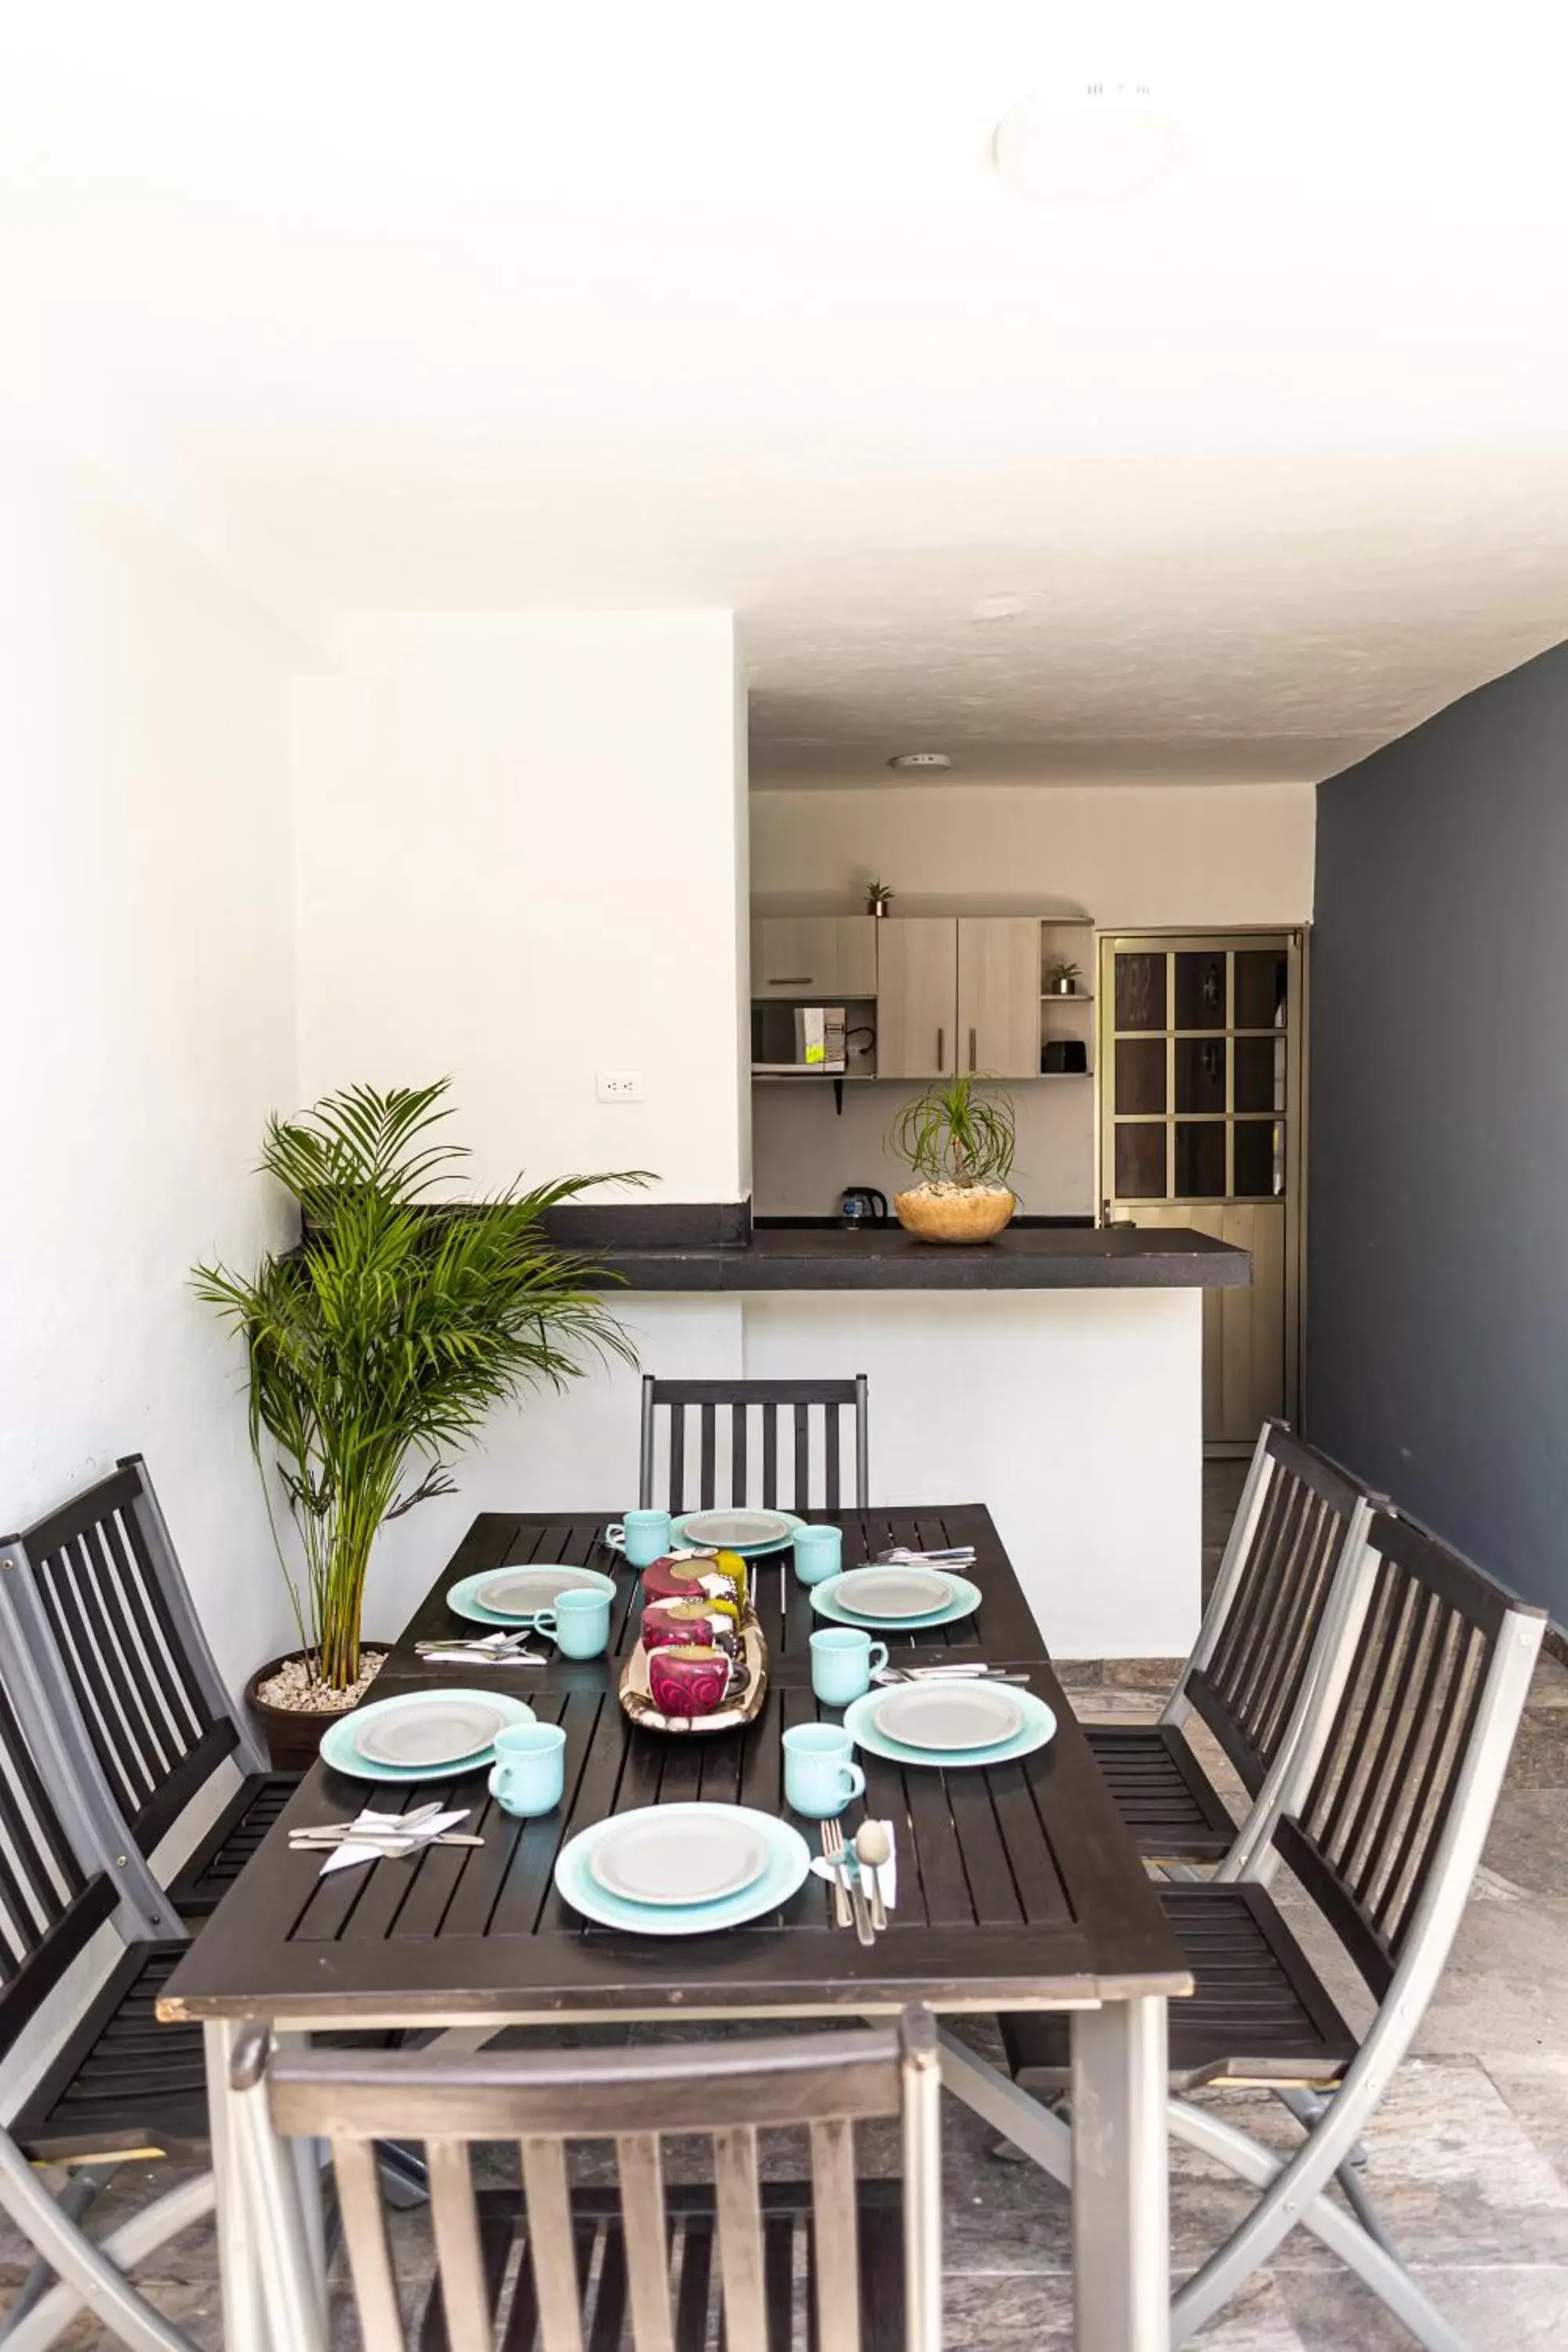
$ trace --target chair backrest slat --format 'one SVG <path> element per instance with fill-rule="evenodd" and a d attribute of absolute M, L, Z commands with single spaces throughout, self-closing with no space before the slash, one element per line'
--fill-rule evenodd
<path fill-rule="evenodd" d="M 671 2325 L 667 2222 L 659 2141 L 657 2134 L 619 2135 L 616 2144 L 622 2209 L 624 2245 L 635 2342 L 639 2352 L 675 2352 Z M 752 2340 L 731 2316 L 730 2339 L 738 2344 Z"/>
<path fill-rule="evenodd" d="M 235 1753 L 244 1769 L 259 1770 L 266 1760 L 225 1689 L 195 1612 L 143 1464 L 135 1457 L 0 1549 L 6 1569 L 0 1634 L 26 1650 L 44 1690 L 60 1696 L 60 1736 L 80 1780 L 97 1778 L 118 1821 L 117 1841 L 144 1859 L 226 1757 Z"/>
<path fill-rule="evenodd" d="M 1275 1422 L 1261 1432 L 1222 1569 L 1194 1652 L 1172 1702 L 1177 1715 L 1190 1706 L 1212 1731 L 1251 1796 L 1257 1796 L 1283 1753 L 1294 1725 L 1334 1585 L 1363 1499 L 1360 1488 L 1342 1470 Z"/>
<path fill-rule="evenodd" d="M 91 1827 L 60 1752 L 37 1753 L 4 1682 L 0 1680 L 0 2055 L 11 2049 L 100 1924 L 116 1913 L 121 1894 L 92 1838 Z"/>
<path fill-rule="evenodd" d="M 858 2329 L 855 2319 L 860 2305 L 853 2128 L 840 2117 L 814 2121 L 811 2127 L 816 2273 L 816 2337 L 819 2352 L 857 2352 Z"/>
<path fill-rule="evenodd" d="M 696 1465 L 697 1507 L 754 1507 L 830 1512 L 868 1505 L 867 1381 L 864 1376 L 840 1381 L 668 1381 L 647 1376 L 643 1382 L 639 1503 L 650 1508 L 660 1499 L 658 1469 L 660 1434 L 667 1436 L 668 1465 L 663 1499 L 676 1515 L 687 1509 L 693 1465 L 688 1459 L 689 1407 L 697 1418 Z M 853 1495 L 844 1490 L 844 1414 L 852 1415 L 855 1474 Z M 760 1493 L 751 1486 L 752 1454 L 748 1424 L 752 1411 L 761 1414 Z M 721 1415 L 729 1413 L 729 1446 L 723 1445 Z M 790 1416 L 781 1439 L 781 1413 Z M 720 1492 L 727 1472 L 730 1491 Z"/>
<path fill-rule="evenodd" d="M 589 2232 L 606 2216 L 590 2329 L 594 2347 L 619 2345 L 628 2305 L 635 2352 L 674 2352 L 675 2345 L 706 2341 L 716 2254 L 724 2340 L 737 2352 L 784 2342 L 793 2308 L 793 2219 L 763 2207 L 760 2132 L 808 2126 L 813 2168 L 812 2214 L 819 2282 L 813 2336 L 821 2352 L 861 2352 L 854 2137 L 857 2121 L 903 2116 L 907 2164 L 929 2189 L 937 2178 L 938 2050 L 932 2019 L 912 2010 L 895 2027 L 768 2042 L 581 2052 L 273 2050 L 264 2088 L 276 2132 L 331 2139 L 341 2186 L 344 2227 L 365 2341 L 403 2352 L 397 2288 L 376 2179 L 376 2140 L 426 2141 L 431 2180 L 431 2221 L 450 2352 L 501 2352 L 532 2342 L 536 2320 L 542 2352 L 583 2352 Z M 507 2299 L 494 2226 L 475 2202 L 471 2147 L 500 2137 L 518 2142 L 523 2190 L 523 2255 Z M 671 2116 L 670 2130 L 707 2137 L 712 2148 L 713 2197 L 699 2217 L 690 2189 L 665 2193 L 659 2135 L 647 2129 L 649 2114 Z M 922 2234 L 910 2242 L 909 2345 L 925 2352 L 940 2273 L 939 2226 L 928 2197 L 917 2207 Z M 616 2146 L 618 2206 L 590 2190 L 588 2206 L 574 2210 L 565 2158 L 569 2142 L 606 2138 Z M 683 2230 L 679 2284 L 672 2280 L 671 2237 Z M 896 2315 L 881 2315 L 889 2340 L 897 2334 Z"/>
<path fill-rule="evenodd" d="M 737 2345 L 765 2345 L 767 2338 L 765 2281 L 760 2196 L 757 2131 L 751 2126 L 739 2126 L 714 2135 L 714 2180 L 719 2257 L 728 2341 Z"/>
<path fill-rule="evenodd" d="M 439 2270 L 450 2352 L 492 2352 L 490 2310 L 468 2150 L 463 2141 L 433 2137 L 426 2144 L 433 2234 Z"/>
<path fill-rule="evenodd" d="M 1373 1518 L 1369 1540 L 1376 1569 L 1341 1694 L 1316 1756 L 1305 1757 L 1272 1837 L 1279 1853 L 1305 1885 L 1381 2000 L 1407 1949 L 1473 1751 L 1507 1630 L 1538 1644 L 1542 1612 L 1522 1609 L 1472 1567 L 1404 1519 L 1382 1510 Z M 1507 1753 L 1502 1749 L 1485 1801 L 1489 1815 Z"/>
<path fill-rule="evenodd" d="M 533 2287 L 542 2352 L 583 2352 L 580 2287 L 563 2145 L 560 2139 L 531 2137 L 521 2140 L 521 2173 L 527 2209 Z"/>
<path fill-rule="evenodd" d="M 405 2352 L 405 2341 L 380 2189 L 377 2157 L 373 2142 L 333 2137 L 331 2141 L 335 2186 L 364 2343 L 384 2352 Z"/>

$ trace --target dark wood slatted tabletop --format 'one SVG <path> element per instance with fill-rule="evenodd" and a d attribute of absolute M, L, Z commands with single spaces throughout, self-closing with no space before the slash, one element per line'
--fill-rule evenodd
<path fill-rule="evenodd" d="M 759 1717 L 743 1731 L 677 1738 L 633 1727 L 618 1706 L 615 1659 L 506 1672 L 440 1668 L 443 1682 L 506 1687 L 566 1729 L 566 1800 L 553 1814 L 522 1822 L 488 1799 L 483 1774 L 381 1791 L 317 1766 L 170 1981 L 163 2014 L 379 2021 L 868 2009 L 921 2000 L 939 2010 L 1026 2007 L 1191 1990 L 1180 1948 L 1047 1658 L 1011 1566 L 983 1508 L 853 1514 L 845 1518 L 847 1565 L 893 1541 L 973 1541 L 984 1600 L 977 1617 L 894 1647 L 1020 1664 L 1059 1719 L 1056 1738 L 1031 1757 L 983 1770 L 900 1768 L 865 1755 L 868 1810 L 897 1824 L 900 1898 L 888 1932 L 868 1950 L 833 1923 L 830 1889 L 815 1876 L 777 1914 L 703 1939 L 641 1937 L 586 1924 L 554 1891 L 553 1864 L 565 1840 L 603 1817 L 656 1801 L 742 1802 L 784 1817 L 782 1732 L 795 1722 L 838 1718 L 810 1693 L 806 1636 L 818 1622 L 784 1560 L 761 1563 L 755 1589 L 770 1650 L 770 1688 Z M 477 1520 L 378 1681 L 377 1695 L 429 1686 L 436 1675 L 412 1654 L 412 1643 L 453 1630 L 442 1596 L 459 1575 L 525 1559 L 596 1559 L 601 1518 L 486 1514 Z M 348 1819 L 367 1799 L 391 1810 L 449 1791 L 485 1842 L 479 1848 L 437 1848 L 319 1878 L 319 1858 L 288 1852 L 288 1822 Z M 616 1652 L 635 1638 L 634 1579 L 617 1568 Z M 817 1826 L 799 1823 L 816 1851 Z"/>
<path fill-rule="evenodd" d="M 972 1577 L 984 1594 L 979 1612 L 947 1626 L 907 1634 L 883 1633 L 895 1664 L 984 1658 L 994 1663 L 1044 1658 L 1041 1637 L 989 1513 L 982 1505 L 917 1510 L 840 1510 L 845 1569 L 861 1566 L 895 1544 L 922 1549 L 973 1544 L 976 1557 Z M 452 1680 L 451 1666 L 430 1666 L 416 1654 L 417 1643 L 483 1633 L 447 1607 L 445 1595 L 460 1579 L 499 1568 L 541 1561 L 595 1567 L 614 1576 L 617 1591 L 612 1614 L 611 1655 L 623 1660 L 637 1640 L 639 1615 L 637 1572 L 601 1543 L 606 1519 L 586 1514 L 479 1514 L 447 1568 L 437 1576 L 387 1662 L 380 1687 L 384 1694 L 387 1676 Z M 787 1550 L 752 1562 L 754 1596 L 774 1681 L 809 1680 L 809 1635 L 829 1621 L 813 1612 L 809 1591 L 795 1580 Z M 601 1661 L 575 1664 L 552 1657 L 548 1676 L 559 1686 L 598 1689 L 605 1675 Z M 481 1668 L 473 1678 L 477 1685 L 506 1688 L 526 1697 L 541 1678 L 535 1669 L 501 1669 L 488 1676 Z"/>

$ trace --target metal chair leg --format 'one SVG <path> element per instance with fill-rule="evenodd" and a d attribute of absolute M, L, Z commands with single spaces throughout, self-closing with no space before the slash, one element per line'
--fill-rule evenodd
<path fill-rule="evenodd" d="M 74 2172 L 64 2189 L 55 2200 L 58 2211 L 68 2220 L 79 2222 L 120 2168 L 118 2163 L 81 2167 Z M 0 2325 L 0 2344 L 5 2343 L 54 2283 L 58 2273 L 41 2256 L 35 2263 Z"/>
<path fill-rule="evenodd" d="M 1289 2225 L 1303 2227 L 1354 2272 L 1410 2331 L 1427 2352 L 1469 2352 L 1463 2337 L 1436 2307 L 1401 2263 L 1358 2222 L 1321 2192 L 1307 2195 Z M 1287 2168 L 1277 2157 L 1211 2111 L 1174 2098 L 1168 2103 L 1171 2135 L 1217 2160 L 1267 2198 Z M 1237 2250 L 1235 2240 L 1203 2269 L 1215 2278 L 1219 2296 L 1205 2298 L 1217 2308 L 1258 2266 L 1250 2255 Z M 1199 2273 L 1178 2292 L 1172 2308 L 1172 2345 L 1179 2347 L 1211 2316 L 1210 2309 L 1197 2308 L 1193 2290 Z"/>
<path fill-rule="evenodd" d="M 1335 2170 L 1334 2177 L 1363 2228 L 1391 2257 L 1403 2263 L 1404 2258 L 1359 2175 L 1368 2163 L 1368 2152 L 1363 2142 L 1357 2141 Z M 1276 2085 L 1276 2095 L 1305 2130 L 1311 2131 L 1330 2112 L 1330 2102 L 1315 2093 Z"/>
<path fill-rule="evenodd" d="M 61 2211 L 7 2136 L 0 2132 L 0 2203 L 58 2273 L 57 2281 L 11 2331 L 6 2352 L 45 2352 L 84 2305 L 91 2310 L 111 2339 L 138 2352 L 195 2352 L 190 2339 L 139 2294 L 124 2273 L 164 2242 L 212 2211 L 215 2193 L 211 2173 L 181 2185 L 141 2210 L 98 2246 L 89 2242 Z"/>

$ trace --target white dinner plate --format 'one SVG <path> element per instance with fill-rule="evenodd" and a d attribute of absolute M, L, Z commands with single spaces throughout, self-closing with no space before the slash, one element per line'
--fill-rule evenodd
<path fill-rule="evenodd" d="M 612 1582 L 598 1570 L 559 1564 L 539 1563 L 504 1568 L 475 1579 L 471 1593 L 483 1607 L 500 1616 L 523 1618 L 552 1606 L 560 1592 L 574 1590 L 602 1591 Z"/>
<path fill-rule="evenodd" d="M 684 1540 L 700 1547 L 729 1548 L 781 1545 L 790 1538 L 799 1522 L 791 1515 L 762 1510 L 711 1510 L 685 1515 L 680 1521 Z"/>
<path fill-rule="evenodd" d="M 1012 1738 L 1023 1726 L 1024 1713 L 1006 1690 L 990 1688 L 982 1683 L 940 1687 L 933 1684 L 903 1685 L 885 1692 L 871 1711 L 872 1723 L 883 1736 L 907 1746 L 940 1752 L 966 1750 L 1000 1744 Z"/>
<path fill-rule="evenodd" d="M 753 1822 L 731 1806 L 714 1806 L 700 1818 L 659 1819 L 660 1807 L 627 1816 L 613 1823 L 588 1857 L 591 1875 L 603 1889 L 624 1901 L 666 1906 L 710 1902 L 739 1893 L 760 1879 L 769 1862 L 769 1845 Z"/>
<path fill-rule="evenodd" d="M 955 1588 L 950 1579 L 925 1569 L 875 1567 L 849 1570 L 837 1577 L 835 1591 L 837 1602 L 859 1615 L 883 1623 L 923 1617 L 947 1606 L 953 1600 Z"/>
<path fill-rule="evenodd" d="M 357 1753 L 371 1762 L 392 1766 L 435 1768 L 460 1762 L 486 1749 L 509 1718 L 505 1709 L 480 1696 L 439 1695 L 421 1692 L 386 1702 L 354 1725 L 353 1745 Z"/>

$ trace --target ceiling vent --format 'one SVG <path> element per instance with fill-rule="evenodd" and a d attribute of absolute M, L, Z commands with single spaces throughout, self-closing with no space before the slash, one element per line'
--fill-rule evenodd
<path fill-rule="evenodd" d="M 950 755 L 938 751 L 910 751 L 892 756 L 887 762 L 889 769 L 899 772 L 937 772 L 950 770 L 952 764 Z"/>

